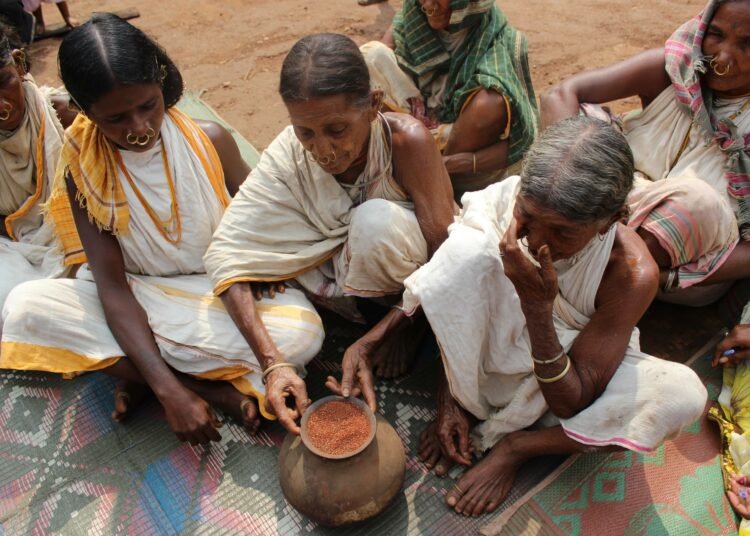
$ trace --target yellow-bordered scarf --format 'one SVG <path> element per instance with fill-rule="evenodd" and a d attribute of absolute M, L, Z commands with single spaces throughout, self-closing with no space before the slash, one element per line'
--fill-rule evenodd
<path fill-rule="evenodd" d="M 66 187 L 66 177 L 71 176 L 77 188 L 76 199 L 82 208 L 86 209 L 90 221 L 94 222 L 100 230 L 106 230 L 115 235 L 127 235 L 129 222 L 128 201 L 120 183 L 114 148 L 95 123 L 80 113 L 66 132 L 60 160 L 57 168 L 52 192 L 44 210 L 50 218 L 65 255 L 65 265 L 71 265 L 86 262 L 86 257 L 73 218 L 72 210 Z M 170 108 L 166 114 L 176 125 L 202 163 L 208 178 L 222 205 L 228 206 L 230 199 L 226 193 L 223 170 L 217 153 L 211 141 L 198 125 L 187 116 L 175 108 Z"/>

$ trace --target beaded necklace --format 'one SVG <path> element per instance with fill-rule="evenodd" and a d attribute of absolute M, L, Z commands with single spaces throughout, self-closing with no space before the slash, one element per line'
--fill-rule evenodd
<path fill-rule="evenodd" d="M 122 160 L 119 150 L 115 150 L 117 162 L 126 179 L 142 205 L 162 236 L 169 242 L 176 245 L 181 239 L 181 221 L 179 213 L 179 207 L 173 180 L 168 162 L 164 140 L 162 140 L 161 152 L 171 197 L 171 204 L 170 217 L 166 220 L 160 219 L 153 208 L 152 208 L 134 182 Z"/>

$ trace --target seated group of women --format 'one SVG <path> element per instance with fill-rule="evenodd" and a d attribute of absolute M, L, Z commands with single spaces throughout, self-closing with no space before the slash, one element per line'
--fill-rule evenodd
<path fill-rule="evenodd" d="M 292 123 L 265 150 L 251 172 L 229 133 L 217 124 L 192 120 L 176 108 L 184 84 L 168 54 L 142 32 L 113 15 L 101 14 L 67 34 L 59 49 L 60 74 L 76 114 L 60 113 L 68 128 L 64 132 L 51 103 L 23 70 L 19 54 L 2 41 L 0 80 L 2 169 L 0 203 L 7 235 L 0 238 L 0 264 L 3 270 L 0 364 L 3 368 L 76 374 L 97 369 L 118 377 L 113 418 L 121 419 L 150 389 L 163 406 L 168 424 L 181 440 L 197 443 L 220 439 L 214 407 L 237 418 L 253 433 L 265 416 L 297 434 L 297 421 L 310 402 L 301 373 L 320 349 L 325 331 L 314 304 L 362 322 L 357 300 L 371 299 L 392 307 L 342 358 L 342 378 L 329 377 L 326 385 L 341 396 L 362 396 L 376 410 L 374 376 L 402 375 L 427 329 L 434 331 L 442 352 L 437 419 L 421 434 L 420 457 L 441 476 L 455 463 L 470 466 L 446 498 L 459 513 L 475 515 L 494 510 L 506 497 L 519 464 L 535 456 L 611 448 L 650 451 L 702 415 L 708 395 L 691 369 L 640 352 L 636 324 L 655 296 L 694 303 L 715 299 L 734 280 L 748 275 L 748 113 L 750 86 L 750 0 L 711 1 L 700 15 L 679 28 L 663 49 L 647 52 L 617 65 L 571 77 L 541 97 L 541 136 L 523 36 L 510 27 L 493 0 L 406 0 L 383 41 L 362 46 L 338 34 L 316 34 L 297 41 L 283 61 L 279 89 Z M 620 120 L 593 105 L 633 94 L 641 96 L 645 108 Z M 732 365 L 743 358 L 741 331 L 734 330 L 732 358 L 716 355 L 716 364 Z M 488 451 L 477 463 L 474 451 Z"/>

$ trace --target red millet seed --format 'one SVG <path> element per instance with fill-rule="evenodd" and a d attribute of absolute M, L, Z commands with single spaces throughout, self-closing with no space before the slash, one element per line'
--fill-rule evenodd
<path fill-rule="evenodd" d="M 335 400 L 323 404 L 312 413 L 307 422 L 307 434 L 313 446 L 321 452 L 331 455 L 342 455 L 359 449 L 368 438 L 371 432 L 369 418 L 363 410 L 349 402 Z"/>

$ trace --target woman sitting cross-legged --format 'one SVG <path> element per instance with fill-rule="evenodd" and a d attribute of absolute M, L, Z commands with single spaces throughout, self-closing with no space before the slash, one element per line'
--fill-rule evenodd
<path fill-rule="evenodd" d="M 54 234 L 43 213 L 42 206 L 49 197 L 62 145 L 63 128 L 57 115 L 48 88 L 40 88 L 28 72 L 28 62 L 20 41 L 11 29 L 0 22 L 0 275 L 0 309 L 8 294 L 17 284 L 30 280 L 65 276 L 70 269 L 64 265 L 62 255 L 55 246 Z"/>
<path fill-rule="evenodd" d="M 256 398 L 263 400 L 261 370 L 255 356 L 212 290 L 201 259 L 230 199 L 249 172 L 232 137 L 224 128 L 209 122 L 196 123 L 174 107 L 184 90 L 181 75 L 167 54 L 140 30 L 112 14 L 99 14 L 64 37 L 59 53 L 60 74 L 71 98 L 82 112 L 67 131 L 48 211 L 69 263 L 89 261 L 75 279 L 35 281 L 17 286 L 9 296 L 3 312 L 4 327 L 0 349 L 0 367 L 68 373 L 99 370 L 123 379 L 116 390 L 114 419 L 121 419 L 149 387 L 163 406 L 169 426 L 181 440 L 198 443 L 219 439 L 218 422 L 210 406 L 218 407 L 255 432 L 260 421 Z M 323 336 L 321 320 L 301 292 L 291 291 L 273 300 L 262 299 L 256 307 L 280 353 L 301 367 L 319 351 Z"/>
<path fill-rule="evenodd" d="M 464 207 L 445 242 L 429 262 L 405 280 L 404 308 L 409 311 L 421 305 L 440 344 L 444 374 L 439 390 L 437 420 L 423 433 L 419 455 L 441 475 L 455 462 L 470 466 L 447 496 L 447 503 L 461 514 L 475 515 L 494 510 L 506 498 L 520 464 L 542 455 L 584 452 L 600 448 L 622 448 L 648 453 L 702 415 L 708 393 L 697 376 L 688 366 L 658 359 L 640 351 L 636 324 L 655 296 L 659 272 L 640 236 L 620 222 L 633 180 L 633 157 L 623 135 L 602 121 L 581 117 L 564 120 L 547 129 L 529 150 L 521 175 L 464 196 Z M 489 452 L 474 465 L 472 450 Z"/>
<path fill-rule="evenodd" d="M 291 286 L 305 289 L 314 301 L 353 319 L 359 318 L 355 298 L 376 298 L 395 306 L 372 329 L 347 349 L 342 360 L 343 375 L 341 385 L 331 377 L 328 385 L 335 391 L 351 395 L 359 388 L 374 409 L 373 373 L 388 377 L 404 373 L 428 327 L 423 316 L 412 322 L 398 307 L 405 278 L 427 261 L 445 238 L 455 210 L 450 181 L 428 129 L 413 117 L 398 113 L 379 113 L 382 91 L 371 90 L 367 66 L 355 42 L 341 34 L 318 34 L 305 37 L 294 45 L 283 62 L 279 89 L 292 122 L 267 148 L 253 172 L 232 201 L 205 256 L 206 269 L 236 323 L 266 368 L 268 400 L 284 426 L 297 433 L 295 420 L 308 405 L 307 389 L 295 366 L 267 334 L 268 321 L 258 322 L 252 284 L 264 283 L 275 290 Z M 297 408 L 290 412 L 284 400 L 293 397 Z"/>

